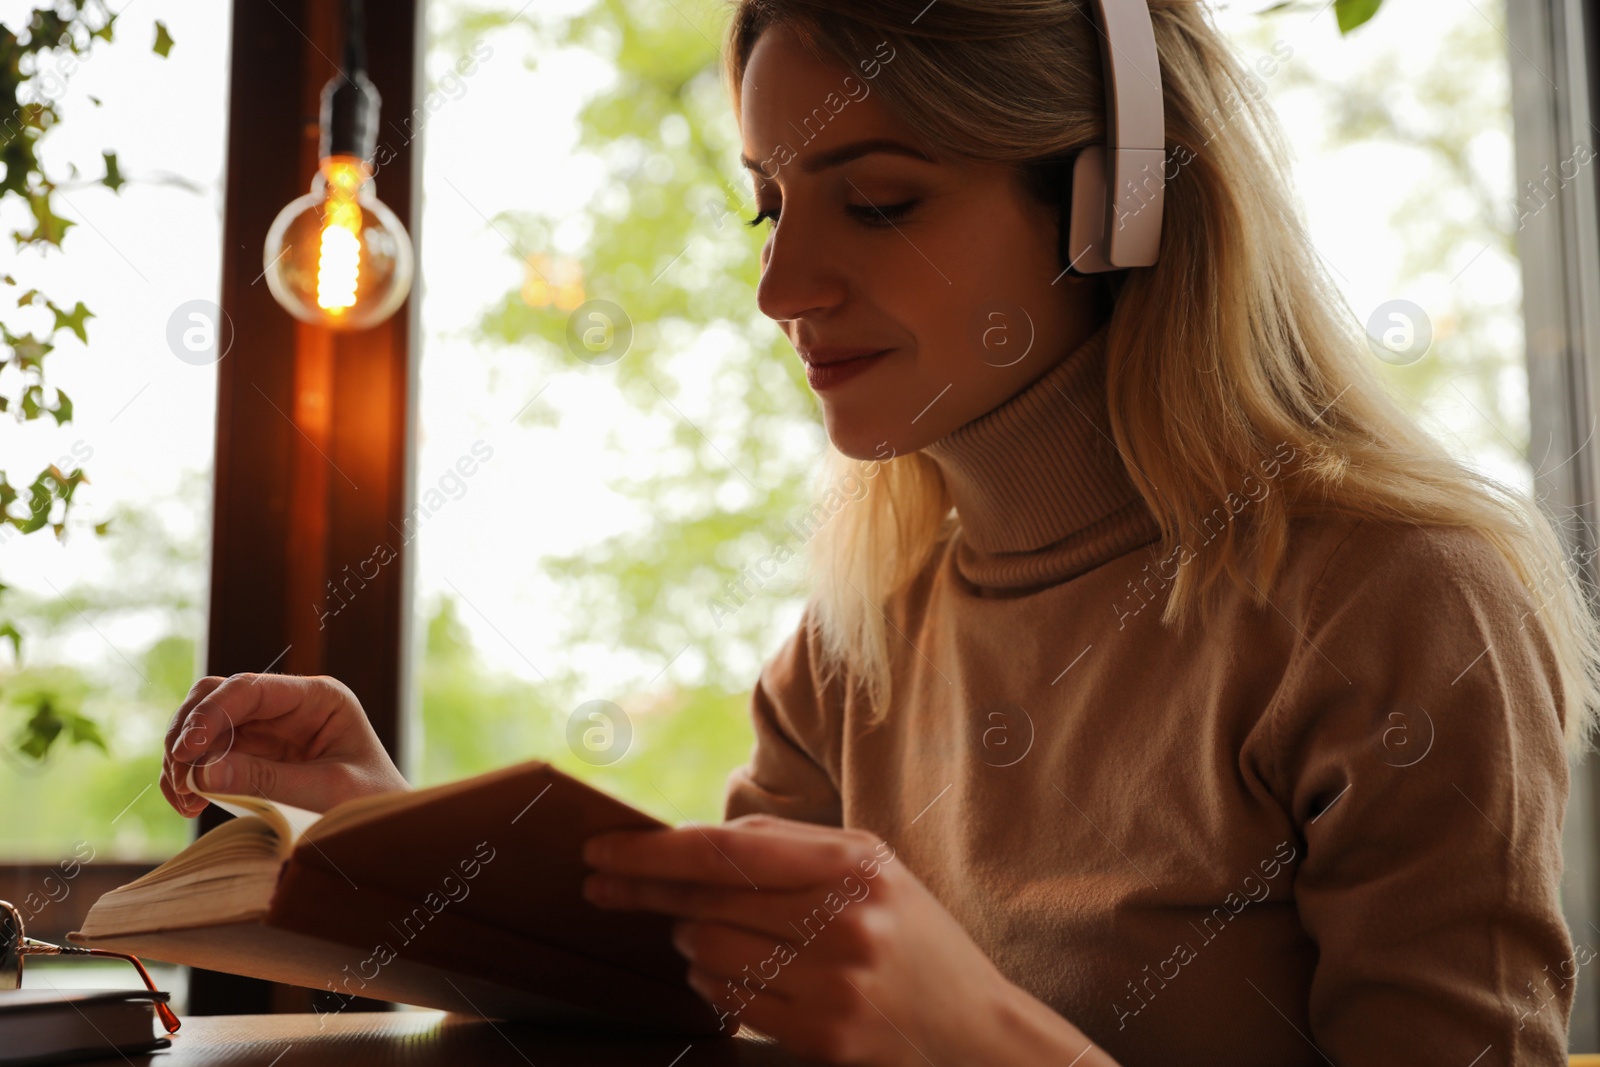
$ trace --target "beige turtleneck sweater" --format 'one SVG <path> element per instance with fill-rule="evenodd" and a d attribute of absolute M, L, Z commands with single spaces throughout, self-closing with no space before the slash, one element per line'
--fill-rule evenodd
<path fill-rule="evenodd" d="M 887 841 L 1012 981 L 1051 1006 L 1126 1065 L 1490 1065 L 1562 1063 L 1578 966 L 1558 903 L 1561 823 L 1568 786 L 1554 659 L 1534 602 L 1490 544 L 1466 532 L 1333 517 L 1295 519 L 1289 556 L 1262 610 L 1231 589 L 1210 626 L 1176 634 L 1158 623 L 1174 561 L 1156 558 L 1157 529 L 1111 442 L 1104 402 L 1104 330 L 1003 405 L 927 447 L 951 486 L 960 522 L 916 581 L 889 601 L 895 692 L 884 725 L 866 730 L 864 691 L 821 675 L 812 610 L 763 669 L 751 700 L 757 742 L 748 765 L 729 777 L 726 817 L 757 811 L 873 831 Z M 1240 516 L 1295 456 L 1286 445 L 1237 495 Z M 1235 518 L 1226 507 L 1187 543 L 1197 549 Z"/>

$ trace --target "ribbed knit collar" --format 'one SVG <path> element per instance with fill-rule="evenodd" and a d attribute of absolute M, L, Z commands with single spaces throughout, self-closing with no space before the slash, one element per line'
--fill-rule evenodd
<path fill-rule="evenodd" d="M 1045 374 L 994 409 L 924 447 L 924 452 L 937 463 L 951 492 L 960 523 L 955 559 L 964 578 L 980 587 L 1017 590 L 1065 581 L 1159 538 L 1159 527 L 1132 482 L 1111 436 L 1105 390 L 1106 324 Z"/>

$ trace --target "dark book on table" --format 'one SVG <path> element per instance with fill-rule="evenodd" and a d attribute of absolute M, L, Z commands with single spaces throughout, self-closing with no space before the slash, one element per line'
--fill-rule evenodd
<path fill-rule="evenodd" d="M 666 824 L 544 762 L 531 761 L 451 784 L 353 799 L 318 815 L 254 796 L 202 794 L 239 816 L 203 835 L 157 869 L 100 897 L 70 941 L 160 960 L 329 991 L 499 1018 L 691 1035 L 718 1034 L 717 1013 L 686 984 L 687 962 L 670 943 L 671 917 L 659 913 L 603 911 L 582 898 L 582 842 L 602 830 L 662 828 Z"/>
<path fill-rule="evenodd" d="M 121 1057 L 169 1047 L 172 1042 L 158 1030 L 154 1004 L 167 1001 L 168 993 L 136 989 L 22 989 L 0 992 L 0 1065 L 19 1067 Z"/>

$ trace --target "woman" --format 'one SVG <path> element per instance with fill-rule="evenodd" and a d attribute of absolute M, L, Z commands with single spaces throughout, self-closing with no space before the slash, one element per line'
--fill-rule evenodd
<path fill-rule="evenodd" d="M 1197 2 L 1153 0 L 1169 157 L 1158 263 L 1109 275 L 1064 275 L 1058 230 L 1067 159 L 1105 134 L 1097 27 L 1075 1 L 739 0 L 727 38 L 726 65 L 766 240 L 758 299 L 806 362 L 833 449 L 812 546 L 815 589 L 797 631 L 761 671 L 752 702 L 757 747 L 729 784 L 725 824 L 591 838 L 589 891 L 597 905 L 672 913 L 691 982 L 723 1015 L 834 1063 L 1079 1064 L 1551 1063 L 1563 1058 L 1577 965 L 1557 901 L 1568 752 L 1583 749 L 1600 696 L 1600 632 L 1538 508 L 1465 470 L 1389 401 L 1294 217 L 1270 113 Z M 204 754 L 183 732 L 221 708 L 242 725 L 232 755 L 203 769 L 208 788 L 251 787 L 314 810 L 367 791 L 404 787 L 349 691 L 331 678 L 203 678 L 174 719 L 163 790 L 186 815 L 204 806 L 172 770 Z"/>

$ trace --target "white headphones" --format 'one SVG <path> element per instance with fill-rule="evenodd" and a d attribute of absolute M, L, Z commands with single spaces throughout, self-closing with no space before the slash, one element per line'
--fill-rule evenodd
<path fill-rule="evenodd" d="M 1162 224 L 1165 159 L 1163 100 L 1158 57 L 1147 0 L 1088 0 L 1097 13 L 1107 104 L 1107 144 L 1085 146 L 1074 161 L 1067 252 L 1071 268 L 1080 273 L 1095 273 L 1153 264 L 1157 259 Z"/>

